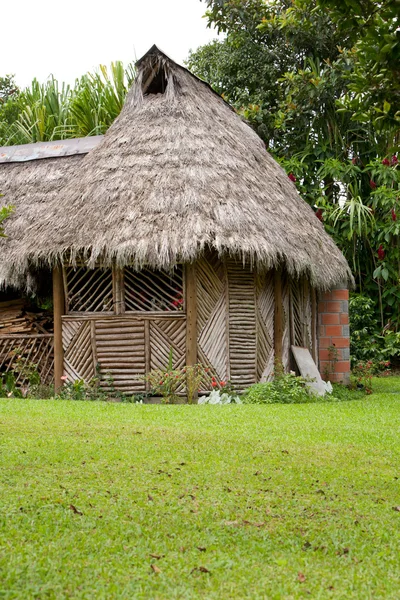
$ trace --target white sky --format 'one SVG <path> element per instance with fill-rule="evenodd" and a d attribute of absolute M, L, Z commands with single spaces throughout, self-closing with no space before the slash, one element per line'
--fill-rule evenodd
<path fill-rule="evenodd" d="M 51 73 L 60 81 L 71 83 L 78 77 L 102 64 L 109 65 L 112 61 L 121 60 L 125 63 L 140 57 L 155 43 L 175 61 L 182 63 L 189 51 L 217 37 L 216 31 L 208 29 L 203 15 L 207 6 L 199 0 L 14 0 L 7 2 L 3 0 L 1 8 L 0 61 L 0 76 L 14 73 L 18 86 L 29 85 L 34 76 L 43 83 Z"/>

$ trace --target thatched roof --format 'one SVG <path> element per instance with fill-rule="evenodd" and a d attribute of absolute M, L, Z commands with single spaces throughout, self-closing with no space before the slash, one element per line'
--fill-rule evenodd
<path fill-rule="evenodd" d="M 33 181 L 37 164 L 13 165 L 17 177 L 3 203 L 17 203 L 20 181 L 23 189 L 25 177 L 33 183 L 7 229 L 9 237 L 2 245 L 2 262 L 8 277 L 24 272 L 30 263 L 52 265 L 67 255 L 73 257 L 84 253 L 90 266 L 100 259 L 105 264 L 115 262 L 121 266 L 128 263 L 164 268 L 180 262 L 192 261 L 208 247 L 269 267 L 284 265 L 292 275 L 307 274 L 318 288 L 328 288 L 351 280 L 351 273 L 346 261 L 308 205 L 300 198 L 294 185 L 283 170 L 267 152 L 261 139 L 208 85 L 171 60 L 154 46 L 137 64 L 137 77 L 120 115 L 96 147 L 81 160 L 62 158 L 49 180 Z"/>

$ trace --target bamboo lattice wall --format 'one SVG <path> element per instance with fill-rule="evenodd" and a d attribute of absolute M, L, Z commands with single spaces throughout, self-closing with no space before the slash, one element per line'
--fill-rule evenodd
<path fill-rule="evenodd" d="M 104 270 L 97 277 L 87 270 L 65 270 L 64 280 L 67 291 L 67 313 L 62 319 L 65 373 L 70 381 L 100 377 L 103 387 L 108 387 L 112 378 L 115 388 L 128 394 L 145 390 L 143 376 L 152 369 L 165 367 L 172 347 L 175 367 L 184 366 L 186 358 L 186 339 L 185 270 L 180 267 L 171 272 L 145 270 L 138 272 L 131 268 L 110 271 Z M 229 258 L 223 261 L 214 253 L 210 253 L 196 263 L 197 327 L 197 360 L 208 369 L 208 374 L 202 385 L 202 391 L 211 389 L 211 377 L 221 381 L 231 380 L 239 391 L 258 381 L 269 380 L 274 370 L 274 277 L 272 272 L 256 272 L 248 266 Z M 291 367 L 290 344 L 313 348 L 313 313 L 310 287 L 305 280 L 293 281 L 283 272 L 281 282 L 282 304 L 282 359 L 285 371 Z M 76 309 L 83 306 L 88 310 L 77 313 Z"/>
<path fill-rule="evenodd" d="M 274 367 L 274 361 L 275 357 L 274 348 L 274 280 L 272 272 L 263 272 L 256 275 L 256 297 L 257 301 L 256 306 L 257 328 L 257 381 L 266 381 L 271 377 Z"/>

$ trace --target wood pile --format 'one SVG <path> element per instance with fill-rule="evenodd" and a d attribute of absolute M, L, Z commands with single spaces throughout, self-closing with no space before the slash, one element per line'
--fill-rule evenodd
<path fill-rule="evenodd" d="M 53 328 L 53 321 L 51 313 L 47 311 L 31 312 L 29 305 L 26 299 L 17 299 L 8 301 L 0 302 L 0 336 L 3 335 L 17 334 L 30 335 L 48 333 L 52 332 Z"/>

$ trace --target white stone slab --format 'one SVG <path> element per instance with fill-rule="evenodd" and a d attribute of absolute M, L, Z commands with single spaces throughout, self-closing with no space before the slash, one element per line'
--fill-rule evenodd
<path fill-rule="evenodd" d="M 326 384 L 322 379 L 317 367 L 308 349 L 301 347 L 291 346 L 292 352 L 302 377 L 313 380 L 308 385 L 313 392 L 321 396 L 324 396 L 326 392 Z"/>

